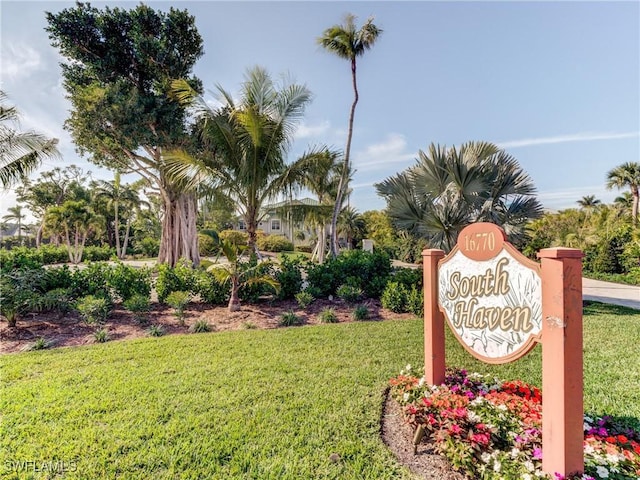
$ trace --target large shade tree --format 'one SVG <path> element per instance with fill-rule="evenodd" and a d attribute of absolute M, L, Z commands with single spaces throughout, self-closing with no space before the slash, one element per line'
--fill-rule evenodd
<path fill-rule="evenodd" d="M 261 207 L 269 200 L 273 200 L 284 192 L 286 177 L 286 157 L 297 124 L 311 98 L 311 92 L 303 85 L 288 82 L 278 86 L 263 68 L 255 67 L 247 71 L 237 102 L 223 87 L 218 87 L 222 104 L 219 108 L 213 108 L 185 81 L 174 81 L 174 95 L 183 103 L 191 106 L 196 119 L 201 141 L 198 152 L 191 154 L 184 150 L 174 152 L 173 175 L 181 181 L 187 181 L 194 188 L 203 183 L 233 199 L 246 223 L 250 248 L 255 249 L 259 219 L 262 214 Z"/>
<path fill-rule="evenodd" d="M 157 12 L 142 4 L 131 10 L 116 8 L 97 9 L 79 2 L 75 7 L 62 10 L 58 13 L 47 13 L 48 30 L 52 43 L 66 60 L 62 65 L 63 82 L 72 106 L 70 116 L 65 124 L 80 152 L 88 154 L 94 163 L 123 173 L 136 172 L 155 188 L 162 199 L 163 209 L 161 242 L 158 261 L 174 265 L 181 256 L 195 264 L 199 263 L 196 226 L 196 200 L 193 192 L 186 192 L 181 184 L 168 177 L 164 152 L 189 143 L 184 107 L 169 97 L 171 80 L 183 78 L 198 92 L 201 88 L 200 80 L 191 75 L 194 64 L 203 53 L 202 40 L 196 29 L 194 17 L 186 11 L 171 8 L 168 13 Z"/>
<path fill-rule="evenodd" d="M 458 148 L 447 148 L 431 144 L 427 153 L 419 151 L 417 163 L 406 170 L 376 185 L 377 191 L 387 201 L 387 211 L 396 227 L 417 237 L 426 238 L 432 247 L 449 251 L 455 245 L 459 232 L 466 226 L 475 222 L 490 222 L 501 226 L 513 243 L 523 239 L 526 222 L 542 215 L 542 206 L 535 197 L 535 188 L 531 179 L 520 167 L 517 160 L 491 143 L 479 142 L 469 142 Z"/>
<path fill-rule="evenodd" d="M 344 157 L 344 166 L 338 187 L 331 223 L 331 251 L 334 258 L 338 253 L 338 217 L 343 205 L 343 199 L 348 189 L 348 175 L 351 170 L 350 161 L 351 147 L 356 106 L 359 100 L 359 95 L 357 83 L 357 58 L 361 56 L 374 45 L 382 30 L 373 23 L 373 18 L 369 18 L 359 29 L 355 23 L 356 17 L 348 13 L 344 18 L 344 23 L 335 25 L 326 29 L 317 41 L 326 50 L 349 62 L 351 71 L 351 77 L 354 96 L 349 115 L 347 138 Z"/>
<path fill-rule="evenodd" d="M 3 189 L 7 189 L 23 180 L 47 159 L 59 158 L 60 154 L 57 149 L 57 139 L 50 139 L 41 134 L 34 131 L 20 131 L 18 123 L 19 113 L 16 107 L 7 104 L 7 95 L 0 90 L 0 185 Z"/>
<path fill-rule="evenodd" d="M 627 162 L 614 168 L 607 173 L 607 188 L 611 189 L 615 187 L 619 189 L 628 188 L 632 196 L 632 222 L 634 227 L 637 226 L 639 205 L 640 201 L 640 163 L 636 162 Z"/>

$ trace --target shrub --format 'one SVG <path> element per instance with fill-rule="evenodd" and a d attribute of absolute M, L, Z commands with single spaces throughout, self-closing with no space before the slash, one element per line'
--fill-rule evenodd
<path fill-rule="evenodd" d="M 150 336 L 155 337 L 159 337 L 164 335 L 165 333 L 165 329 L 160 325 L 151 325 L 147 330 L 147 334 Z"/>
<path fill-rule="evenodd" d="M 189 332 L 194 333 L 202 333 L 209 332 L 213 330 L 212 326 L 205 320 L 197 320 L 196 322 L 189 327 Z"/>
<path fill-rule="evenodd" d="M 274 278 L 275 276 L 273 265 L 271 262 L 264 262 L 256 264 L 257 260 L 253 258 L 248 262 L 242 263 L 240 268 L 247 270 L 254 268 L 256 269 L 248 275 L 243 275 L 245 282 L 240 288 L 238 294 L 241 301 L 245 302 L 254 303 L 258 301 L 260 297 L 273 294 L 274 288 L 269 284 L 261 282 L 255 282 L 251 279 L 256 279 L 262 277 L 269 277 Z"/>
<path fill-rule="evenodd" d="M 348 303 L 354 303 L 361 299 L 363 295 L 362 289 L 356 286 L 347 284 L 342 284 L 337 290 L 336 294 L 340 298 Z"/>
<path fill-rule="evenodd" d="M 71 294 L 71 290 L 67 288 L 57 288 L 46 292 L 40 296 L 34 297 L 38 299 L 38 304 L 36 309 L 42 311 L 56 311 L 61 319 L 73 309 L 73 298 Z"/>
<path fill-rule="evenodd" d="M 150 310 L 150 299 L 148 295 L 136 294 L 123 302 L 123 306 L 129 311 L 133 313 L 135 319 L 140 323 L 146 322 L 147 314 Z"/>
<path fill-rule="evenodd" d="M 26 350 L 31 351 L 47 349 L 54 344 L 52 343 L 54 342 L 46 340 L 44 337 L 38 337 L 34 342 L 29 345 L 28 346 Z"/>
<path fill-rule="evenodd" d="M 281 300 L 293 299 L 300 292 L 302 285 L 302 274 L 300 260 L 292 259 L 285 257 L 281 259 L 279 268 L 275 274 L 275 278 L 280 285 L 280 289 L 278 297 Z"/>
<path fill-rule="evenodd" d="M 40 254 L 42 263 L 45 265 L 49 265 L 59 263 L 64 263 L 68 262 L 69 258 L 67 248 L 64 246 L 57 246 L 49 244 L 43 244 L 38 249 Z"/>
<path fill-rule="evenodd" d="M 165 303 L 167 296 L 174 291 L 191 291 L 194 289 L 195 277 L 194 271 L 187 262 L 181 261 L 173 268 L 165 264 L 161 264 L 157 266 L 158 274 L 156 282 L 156 292 L 161 303 Z"/>
<path fill-rule="evenodd" d="M 257 329 L 257 327 L 254 323 L 247 321 L 242 324 L 244 329 Z"/>
<path fill-rule="evenodd" d="M 159 253 L 160 245 L 159 239 L 151 237 L 145 237 L 140 241 L 136 243 L 135 252 L 140 253 L 146 257 L 157 257 Z"/>
<path fill-rule="evenodd" d="M 406 305 L 407 311 L 419 317 L 422 317 L 424 313 L 424 293 L 423 288 L 418 288 L 414 285 L 408 293 Z"/>
<path fill-rule="evenodd" d="M 293 311 L 289 311 L 281 314 L 279 324 L 281 326 L 296 326 L 302 324 L 302 319 L 296 315 Z"/>
<path fill-rule="evenodd" d="M 172 291 L 167 297 L 165 302 L 173 308 L 174 308 L 174 314 L 179 321 L 181 325 L 184 325 L 184 318 L 185 314 L 184 311 L 186 306 L 189 302 L 191 298 L 189 292 L 185 291 Z"/>
<path fill-rule="evenodd" d="M 10 272 L 19 269 L 27 268 L 32 269 L 42 266 L 42 257 L 36 249 L 30 249 L 26 247 L 18 247 L 9 251 L 7 250 L 0 250 L 0 268 L 2 273 Z"/>
<path fill-rule="evenodd" d="M 248 241 L 248 235 L 247 233 L 235 230 L 222 230 L 219 234 L 220 241 L 228 241 L 236 245 L 247 245 Z"/>
<path fill-rule="evenodd" d="M 198 233 L 198 242 L 199 254 L 202 256 L 211 256 L 217 254 L 219 250 L 218 246 L 218 242 L 211 236 L 203 233 Z"/>
<path fill-rule="evenodd" d="M 313 252 L 314 246 L 310 245 L 299 245 L 295 246 L 295 252 L 311 253 Z"/>
<path fill-rule="evenodd" d="M 76 303 L 76 309 L 86 323 L 91 325 L 103 323 L 107 319 L 110 309 L 110 305 L 106 299 L 93 296 L 92 294 L 79 299 Z"/>
<path fill-rule="evenodd" d="M 396 313 L 402 313 L 407 311 L 407 304 L 408 290 L 404 285 L 393 281 L 387 283 L 387 285 L 380 299 L 382 306 Z"/>
<path fill-rule="evenodd" d="M 211 272 L 205 271 L 196 271 L 194 274 L 194 282 L 195 286 L 193 292 L 199 295 L 201 300 L 209 304 L 218 305 L 222 305 L 228 302 L 229 296 L 229 286 L 225 283 L 219 282 Z"/>
<path fill-rule="evenodd" d="M 57 289 L 68 289 L 73 297 L 74 279 L 74 272 L 66 264 L 58 267 L 51 267 L 44 270 L 43 290 L 47 291 Z"/>
<path fill-rule="evenodd" d="M 389 258 L 385 253 L 379 252 L 371 253 L 359 250 L 351 250 L 340 254 L 337 258 L 329 260 L 323 264 L 311 266 L 308 271 L 307 279 L 310 287 L 317 289 L 319 296 L 324 297 L 336 294 L 338 287 L 344 284 L 353 284 L 346 281 L 351 277 L 363 291 L 364 295 L 371 298 L 378 298 L 384 289 L 391 270 L 391 264 Z"/>
<path fill-rule="evenodd" d="M 107 299 L 111 303 L 111 297 L 109 289 L 110 266 L 106 263 L 100 262 L 88 263 L 85 268 L 77 269 L 73 272 L 72 279 L 72 294 L 76 298 L 90 295 Z"/>
<path fill-rule="evenodd" d="M 409 289 L 413 286 L 416 286 L 418 288 L 422 288 L 423 284 L 423 272 L 422 268 L 417 268 L 395 267 L 391 273 L 391 280 L 396 282 L 402 284 Z"/>
<path fill-rule="evenodd" d="M 96 330 L 95 331 L 93 335 L 94 336 L 94 340 L 98 343 L 104 343 L 110 340 L 110 336 L 108 332 L 105 328 L 100 328 Z"/>
<path fill-rule="evenodd" d="M 149 297 L 151 290 L 151 270 L 147 268 L 137 268 L 118 262 L 115 266 L 110 269 L 108 280 L 108 284 L 113 290 L 116 295 L 123 301 L 125 301 L 136 295 Z"/>
<path fill-rule="evenodd" d="M 272 252 L 294 251 L 294 244 L 285 237 L 281 235 L 266 235 L 266 236 L 259 238 L 257 242 L 257 245 L 260 250 Z"/>
<path fill-rule="evenodd" d="M 107 246 L 90 246 L 85 247 L 83 254 L 83 261 L 88 262 L 92 262 L 107 261 L 115 257 L 115 249 Z"/>
<path fill-rule="evenodd" d="M 321 323 L 338 323 L 338 319 L 334 309 L 332 308 L 325 308 L 320 312 L 318 316 Z"/>
<path fill-rule="evenodd" d="M 299 306 L 304 309 L 309 305 L 315 300 L 314 296 L 307 290 L 305 290 L 300 292 L 295 295 L 295 298 Z"/>
<path fill-rule="evenodd" d="M 351 316 L 354 321 L 361 321 L 369 319 L 370 315 L 369 308 L 365 305 L 358 305 L 353 311 Z"/>

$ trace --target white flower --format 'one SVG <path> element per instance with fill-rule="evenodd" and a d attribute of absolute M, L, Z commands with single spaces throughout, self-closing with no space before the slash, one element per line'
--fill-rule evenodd
<path fill-rule="evenodd" d="M 520 450 L 514 447 L 511 451 L 510 454 L 510 455 L 513 459 L 517 458 L 520 452 Z"/>
<path fill-rule="evenodd" d="M 497 406 L 497 409 L 504 411 L 507 411 L 508 409 L 508 408 L 505 404 L 501 404 Z"/>
<path fill-rule="evenodd" d="M 485 463 L 489 463 L 492 457 L 491 456 L 488 452 L 483 452 L 481 455 L 481 460 Z"/>
<path fill-rule="evenodd" d="M 590 430 L 591 428 L 591 426 L 586 422 L 584 422 L 583 425 L 583 430 L 586 431 Z"/>
<path fill-rule="evenodd" d="M 607 463 L 613 464 L 617 464 L 620 460 L 624 460 L 624 457 L 622 456 L 610 454 L 607 454 L 606 457 Z"/>
<path fill-rule="evenodd" d="M 470 410 L 467 412 L 467 416 L 470 422 L 475 423 L 480 423 L 482 419 L 481 418 L 479 415 L 474 412 Z"/>
<path fill-rule="evenodd" d="M 407 391 L 405 394 L 404 392 L 403 398 L 406 403 L 409 399 L 409 394 Z"/>
<path fill-rule="evenodd" d="M 533 472 L 535 469 L 535 467 L 532 461 L 528 460 L 524 462 L 524 466 L 528 472 Z M 527 473 L 526 475 L 528 475 Z M 530 475 L 529 476 L 530 478 Z"/>
<path fill-rule="evenodd" d="M 407 364 L 405 368 L 405 369 L 407 372 L 411 371 L 411 365 L 409 364 Z"/>
<path fill-rule="evenodd" d="M 532 480 L 533 478 L 529 473 L 525 473 L 524 475 L 523 473 L 522 480 Z"/>
<path fill-rule="evenodd" d="M 494 472 L 500 472 L 501 467 L 501 463 L 500 461 L 496 459 L 494 462 L 493 468 Z"/>
<path fill-rule="evenodd" d="M 595 452 L 595 450 L 593 446 L 589 444 L 588 444 L 584 446 L 584 453 L 588 455 L 589 454 L 591 454 Z"/>
<path fill-rule="evenodd" d="M 593 424 L 594 420 L 591 417 L 584 415 L 584 421 L 590 424 Z"/>
<path fill-rule="evenodd" d="M 599 478 L 605 478 L 605 479 L 609 477 L 609 472 L 606 467 L 601 466 L 597 466 L 596 470 L 596 474 L 597 474 Z"/>
<path fill-rule="evenodd" d="M 421 377 L 418 383 L 419 388 L 420 387 L 424 386 L 425 382 L 426 382 L 424 377 Z"/>

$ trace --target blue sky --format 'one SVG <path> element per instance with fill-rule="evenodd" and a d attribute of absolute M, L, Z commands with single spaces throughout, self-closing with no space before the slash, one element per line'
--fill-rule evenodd
<path fill-rule="evenodd" d="M 174 6 L 193 13 L 206 51 L 194 70 L 210 91 L 217 84 L 236 92 L 247 68 L 259 64 L 276 77 L 283 73 L 308 86 L 314 95 L 289 156 L 291 162 L 310 146 L 322 144 L 344 149 L 351 96 L 349 63 L 323 51 L 315 42 L 324 29 L 341 21 L 347 11 L 357 15 L 359 24 L 371 15 L 384 31 L 375 47 L 358 60 L 359 97 L 352 150 L 355 171 L 351 204 L 361 211 L 384 208 L 384 201 L 376 195 L 374 184 L 414 164 L 418 150 L 425 150 L 432 142 L 451 146 L 472 140 L 493 141 L 507 150 L 533 179 L 543 206 L 553 209 L 575 207 L 578 199 L 591 193 L 604 202 L 611 202 L 620 192 L 605 190 L 606 172 L 626 161 L 640 161 L 640 2 L 285 2 L 147 1 L 148 5 L 162 11 Z M 73 2 L 4 2 L 0 3 L 1 23 L 1 87 L 22 113 L 22 127 L 35 129 L 59 139 L 64 161 L 47 163 L 42 169 L 75 164 L 92 171 L 94 178 L 111 178 L 111 173 L 97 168 L 78 156 L 68 134 L 62 126 L 69 109 L 61 83 L 58 54 L 47 39 L 45 13 L 73 6 Z M 13 195 L 0 195 L 0 214 L 15 203 Z M 135 7 L 135 2 L 91 2 L 95 7 L 114 6 Z"/>

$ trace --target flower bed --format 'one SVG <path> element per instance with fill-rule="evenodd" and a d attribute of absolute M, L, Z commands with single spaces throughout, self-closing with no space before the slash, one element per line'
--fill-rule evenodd
<path fill-rule="evenodd" d="M 436 387 L 426 384 L 420 373 L 414 372 L 409 364 L 398 376 L 390 380 L 392 397 L 401 405 L 406 421 L 416 429 L 421 426 L 437 451 L 446 457 L 454 468 L 472 478 L 499 480 L 549 478 L 542 470 L 542 397 L 539 389 L 519 381 L 503 382 L 495 378 L 461 370 L 448 370 L 444 383 Z M 640 479 L 640 432 L 608 417 L 596 418 L 584 416 L 585 437 L 584 444 L 585 474 L 574 478 L 589 479 Z M 562 475 L 556 474 L 556 479 L 564 479 Z"/>

